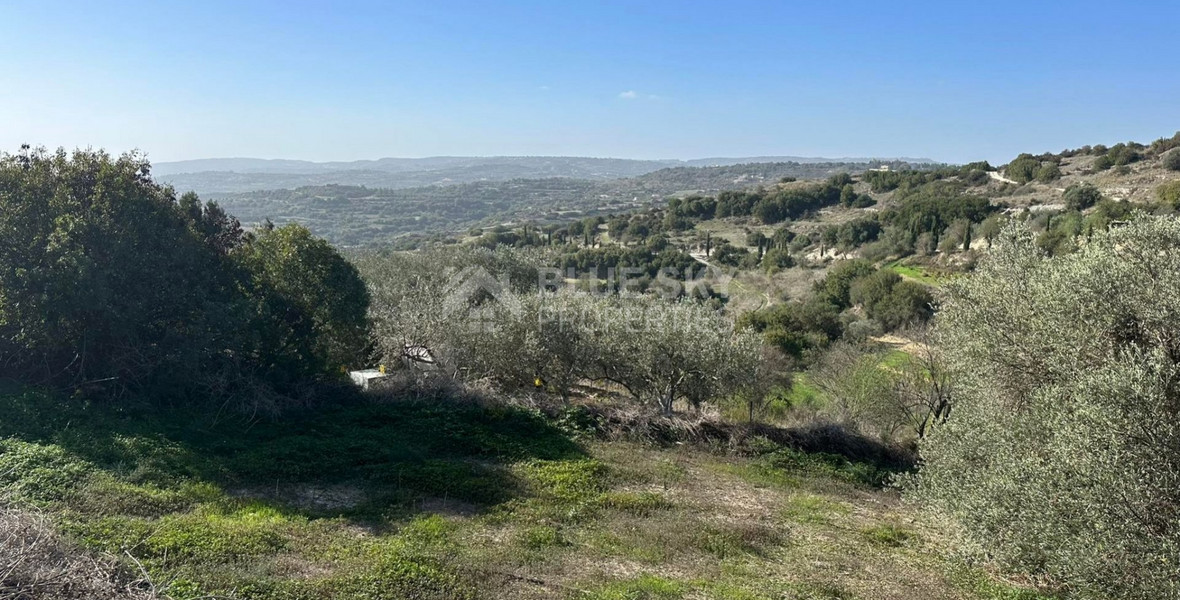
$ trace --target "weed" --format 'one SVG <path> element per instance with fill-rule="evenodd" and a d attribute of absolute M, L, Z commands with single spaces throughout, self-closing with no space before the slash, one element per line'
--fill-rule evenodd
<path fill-rule="evenodd" d="M 606 490 L 607 469 L 603 463 L 592 459 L 563 461 L 535 460 L 516 465 L 517 471 L 522 474 L 535 494 L 560 502 L 582 504 L 591 502 Z"/>
<path fill-rule="evenodd" d="M 529 550 L 537 551 L 555 547 L 560 547 L 569 546 L 570 542 L 564 537 L 559 529 L 551 526 L 537 526 L 525 529 L 518 534 L 518 543 L 522 546 Z"/>
<path fill-rule="evenodd" d="M 848 508 L 844 505 L 821 496 L 803 493 L 799 493 L 789 497 L 784 508 L 784 515 L 787 519 L 799 523 L 823 525 L 831 524 L 833 516 L 847 514 Z"/>
<path fill-rule="evenodd" d="M 637 578 L 609 583 L 581 596 L 582 600 L 675 600 L 684 597 L 688 591 L 688 587 L 682 583 L 654 575 L 644 574 Z"/>
<path fill-rule="evenodd" d="M 914 537 L 913 532 L 907 529 L 891 523 L 865 528 L 862 532 L 867 539 L 872 543 L 876 545 L 890 547 L 899 547 L 903 545 Z"/>
<path fill-rule="evenodd" d="M 701 550 L 721 560 L 746 555 L 763 555 L 769 548 L 781 544 L 782 538 L 774 529 L 756 524 L 742 524 L 722 527 L 709 527 L 699 532 L 694 541 L 694 545 Z"/>
<path fill-rule="evenodd" d="M 608 492 L 599 497 L 598 503 L 601 507 L 627 513 L 634 516 L 647 517 L 658 511 L 670 510 L 676 505 L 660 494 L 649 492 L 636 493 L 624 492 Z"/>
<path fill-rule="evenodd" d="M 0 441 L 0 485 L 15 499 L 38 503 L 62 500 L 69 496 L 95 467 L 59 447 L 9 439 Z"/>

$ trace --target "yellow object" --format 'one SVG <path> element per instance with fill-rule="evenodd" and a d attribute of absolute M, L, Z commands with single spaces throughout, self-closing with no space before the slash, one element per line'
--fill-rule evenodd
<path fill-rule="evenodd" d="M 379 367 L 378 369 L 380 374 L 386 374 L 386 369 L 385 365 L 379 365 Z"/>
<path fill-rule="evenodd" d="M 542 379 L 538 376 L 535 380 L 534 385 L 538 388 L 543 387 L 544 383 Z"/>

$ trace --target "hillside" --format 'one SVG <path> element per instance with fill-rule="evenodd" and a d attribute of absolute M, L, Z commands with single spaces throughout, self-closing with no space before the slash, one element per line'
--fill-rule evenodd
<path fill-rule="evenodd" d="M 320 162 L 240 158 L 208 159 L 156 163 L 152 171 L 159 180 L 185 191 L 192 190 L 201 194 L 245 192 L 332 184 L 387 188 L 406 188 L 518 179 L 569 178 L 602 181 L 640 176 L 661 169 L 679 167 L 720 167 L 754 163 L 797 163 L 804 164 L 906 162 L 914 164 L 934 163 L 928 159 L 882 159 L 852 158 L 840 159 L 775 156 L 748 158 L 710 158 L 687 160 L 641 160 L 577 157 L 436 157 L 412 159 L 389 158 L 343 162 Z"/>
<path fill-rule="evenodd" d="M 0 158 L 0 228 L 12 234 L 0 250 L 0 597 L 36 600 L 247 600 L 560 598 L 565 600 L 1142 599 L 1177 596 L 1176 389 L 1180 271 L 1164 267 L 1180 261 L 1179 135 L 1153 143 L 1020 156 L 998 170 L 984 164 L 848 172 L 843 164 L 671 168 L 625 181 L 632 193 L 678 184 L 737 188 L 604 206 L 601 184 L 574 179 L 520 180 L 431 189 L 454 195 L 335 186 L 284 192 L 276 208 L 315 209 L 321 227 L 342 227 L 367 207 L 397 207 L 378 216 L 399 227 L 519 213 L 522 223 L 450 234 L 406 252 L 380 247 L 341 251 L 297 223 L 245 230 L 218 205 L 153 182 L 139 157 L 26 148 Z M 1166 180 L 1165 194 L 1127 201 L 1114 192 Z M 555 195 L 584 210 L 536 216 Z M 820 180 L 775 176 L 798 167 L 828 174 Z M 358 239 L 385 240 L 383 231 L 353 231 Z"/>
<path fill-rule="evenodd" d="M 335 243 L 351 246 L 385 242 L 406 233 L 456 233 L 478 226 L 530 221 L 558 221 L 583 215 L 636 210 L 657 204 L 670 196 L 691 193 L 707 194 L 772 183 L 784 178 L 822 178 L 837 172 L 859 172 L 871 164 L 835 162 L 808 164 L 786 162 L 741 164 L 727 166 L 666 168 L 635 177 L 602 181 L 570 178 L 516 179 L 401 189 L 332 185 L 227 194 L 209 195 L 248 225 L 270 218 L 274 223 L 299 222 Z"/>
<path fill-rule="evenodd" d="M 247 192 L 261 190 L 330 185 L 362 186 L 395 189 L 517 179 L 568 178 L 602 181 L 637 176 L 674 165 L 677 161 L 657 161 L 564 157 L 439 157 L 420 159 L 386 159 L 340 163 L 315 163 L 303 161 L 273 161 L 254 159 L 212 159 L 159 164 L 154 170 L 160 179 L 180 189 L 194 190 L 201 194 Z"/>

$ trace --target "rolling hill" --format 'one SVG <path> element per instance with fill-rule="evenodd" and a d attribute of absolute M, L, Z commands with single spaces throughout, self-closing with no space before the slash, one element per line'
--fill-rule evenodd
<path fill-rule="evenodd" d="M 837 172 L 860 172 L 874 163 L 781 163 L 756 163 L 710 167 L 677 167 L 662 169 L 639 176 L 601 181 L 564 177 L 526 178 L 404 188 L 327 184 L 301 186 L 296 188 L 234 193 L 208 194 L 245 223 L 252 224 L 267 219 L 279 224 L 293 221 L 302 223 L 336 244 L 352 246 L 384 242 L 408 233 L 442 233 L 463 231 L 472 227 L 535 220 L 568 220 L 579 215 L 626 211 L 657 204 L 669 196 L 696 193 L 709 193 L 773 183 L 785 178 L 823 178 Z"/>

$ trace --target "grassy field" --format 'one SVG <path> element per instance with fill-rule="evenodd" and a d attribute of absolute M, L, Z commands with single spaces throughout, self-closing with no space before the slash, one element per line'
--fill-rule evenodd
<path fill-rule="evenodd" d="M 889 473 L 869 464 L 763 444 L 743 455 L 690 445 L 663 448 L 597 439 L 583 413 L 572 411 L 555 418 L 512 407 L 461 405 L 441 399 L 360 404 L 290 417 L 282 423 L 213 422 L 202 416 L 79 404 L 24 390 L 0 391 L 0 484 L 12 504 L 44 513 L 58 529 L 89 552 L 119 556 L 130 568 L 137 560 L 163 594 L 176 598 L 310 599 L 333 598 L 562 598 L 596 600 L 707 598 L 740 599 L 1037 598 L 954 560 L 937 531 L 881 484 Z"/>
<path fill-rule="evenodd" d="M 905 278 L 930 286 L 939 287 L 951 279 L 945 276 L 941 276 L 928 272 L 925 268 L 918 266 L 903 264 L 901 260 L 886 264 L 884 268 L 891 270 Z"/>

